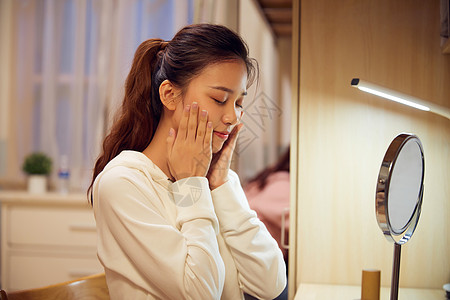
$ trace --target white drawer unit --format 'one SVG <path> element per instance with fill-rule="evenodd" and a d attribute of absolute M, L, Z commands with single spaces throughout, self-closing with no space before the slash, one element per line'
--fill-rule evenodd
<path fill-rule="evenodd" d="M 104 272 L 96 256 L 96 235 L 95 222 L 92 208 L 88 205 L 85 194 L 78 194 L 62 195 L 54 193 L 49 193 L 41 195 L 32 195 L 25 192 L 18 192 L 0 191 L 1 211 L 1 288 L 8 290 L 16 290 L 33 288 L 65 281 L 92 274 Z"/>

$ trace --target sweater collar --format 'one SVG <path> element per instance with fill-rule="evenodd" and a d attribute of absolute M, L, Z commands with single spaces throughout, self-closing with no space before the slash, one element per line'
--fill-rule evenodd
<path fill-rule="evenodd" d="M 141 152 L 130 150 L 124 150 L 117 156 L 120 156 L 123 165 L 134 168 L 138 169 L 144 173 L 148 177 L 162 186 L 167 189 L 169 189 L 172 183 L 172 182 L 160 168 L 149 158 Z"/>

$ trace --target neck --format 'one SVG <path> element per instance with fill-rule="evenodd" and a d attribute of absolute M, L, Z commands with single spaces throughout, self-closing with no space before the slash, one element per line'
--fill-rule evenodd
<path fill-rule="evenodd" d="M 167 142 L 166 142 L 171 125 L 161 120 L 149 145 L 142 153 L 147 156 L 154 163 L 160 168 L 169 179 L 174 179 L 170 172 L 168 165 L 168 159 Z"/>

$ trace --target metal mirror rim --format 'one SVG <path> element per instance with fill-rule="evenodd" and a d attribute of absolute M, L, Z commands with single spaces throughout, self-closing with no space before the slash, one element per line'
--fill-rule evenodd
<path fill-rule="evenodd" d="M 376 216 L 378 224 L 384 235 L 388 240 L 398 244 L 404 244 L 410 239 L 417 225 L 421 210 L 423 195 L 423 189 L 424 171 L 425 167 L 424 162 L 423 147 L 418 137 L 412 134 L 402 133 L 393 140 L 389 146 L 384 157 L 379 173 L 376 190 Z M 422 164 L 422 169 L 421 184 L 418 197 L 414 211 L 410 219 L 402 232 L 395 232 L 392 228 L 389 220 L 388 207 L 388 192 L 393 169 L 395 165 L 396 160 L 405 144 L 410 140 L 414 140 L 418 145 L 420 149 Z"/>

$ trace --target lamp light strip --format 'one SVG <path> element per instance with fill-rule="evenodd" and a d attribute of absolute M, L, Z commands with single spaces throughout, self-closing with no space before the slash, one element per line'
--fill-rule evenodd
<path fill-rule="evenodd" d="M 430 108 L 426 106 L 418 104 L 396 96 L 382 92 L 372 89 L 366 87 L 358 86 L 358 89 L 362 90 L 362 91 L 370 93 L 390 100 L 406 105 L 425 111 L 430 111 Z"/>
<path fill-rule="evenodd" d="M 450 120 L 450 109 L 446 107 L 405 94 L 362 80 L 358 78 L 353 78 L 351 82 L 352 86 L 357 88 L 362 91 L 384 98 L 415 108 L 420 110 L 427 111 L 437 114 L 446 118 Z"/>

